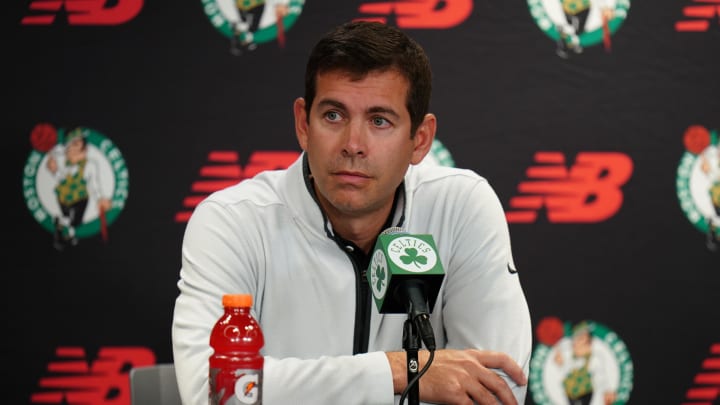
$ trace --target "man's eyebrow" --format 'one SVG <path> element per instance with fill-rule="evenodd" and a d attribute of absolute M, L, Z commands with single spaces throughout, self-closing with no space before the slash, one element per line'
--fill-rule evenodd
<path fill-rule="evenodd" d="M 318 101 L 318 107 L 333 107 L 345 110 L 346 109 L 345 105 L 341 102 L 333 99 L 322 99 Z"/>
<path fill-rule="evenodd" d="M 396 118 L 398 118 L 401 116 L 393 109 L 388 107 L 376 106 L 377 107 L 372 107 L 366 112 L 371 113 L 378 113 L 387 114 L 391 115 Z"/>

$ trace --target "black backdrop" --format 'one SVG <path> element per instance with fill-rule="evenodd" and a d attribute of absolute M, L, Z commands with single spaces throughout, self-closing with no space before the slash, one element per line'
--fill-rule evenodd
<path fill-rule="evenodd" d="M 158 2 L 119 0 L 106 2 L 105 10 L 136 4 L 139 13 L 115 24 L 72 20 L 77 1 L 65 0 L 58 11 L 44 11 L 26 0 L 14 2 L 3 15 L 6 93 L 4 107 L 10 148 L 3 164 L 8 194 L 5 215 L 12 225 L 4 231 L 6 340 L 3 355 L 10 396 L 5 403 L 129 404 L 126 371 L 133 365 L 172 361 L 170 327 L 178 274 L 185 213 L 220 180 L 234 182 L 257 170 L 282 166 L 281 153 L 298 153 L 292 122 L 292 100 L 302 94 L 305 57 L 316 39 L 334 25 L 364 16 L 361 1 L 312 0 L 291 2 L 301 11 L 285 32 L 284 47 L 274 40 L 258 43 L 256 49 L 233 56 L 229 38 L 213 26 L 204 8 L 214 1 Z M 376 14 L 405 29 L 426 48 L 434 68 L 434 95 L 431 107 L 439 119 L 438 139 L 456 166 L 474 169 L 489 179 L 509 212 L 515 197 L 533 194 L 520 186 L 539 180 L 529 168 L 543 165 L 536 154 L 549 151 L 564 158 L 565 175 L 544 180 L 564 183 L 571 194 L 589 185 L 586 208 L 614 193 L 621 204 L 602 220 L 552 220 L 552 198 L 546 190 L 535 194 L 545 201 L 531 210 L 537 218 L 509 223 L 515 257 L 537 332 L 535 348 L 548 344 L 541 322 L 560 318 L 566 329 L 586 319 L 618 335 L 631 357 L 631 384 L 617 403 L 711 403 L 720 401 L 720 303 L 720 252 L 706 245 L 706 231 L 681 209 L 681 160 L 699 161 L 684 144 L 688 128 L 698 125 L 704 153 L 716 149 L 720 116 L 720 4 L 711 1 L 633 2 L 611 36 L 612 50 L 586 40 L 583 53 L 556 54 L 556 41 L 539 28 L 529 10 L 552 1 L 449 0 L 413 2 L 427 9 L 421 20 L 433 23 L 433 12 L 471 6 L 470 14 L 440 27 L 409 27 L 396 13 Z M 53 246 L 53 231 L 35 218 L 33 190 L 53 188 L 34 174 L 40 167 L 31 134 L 41 124 L 50 124 L 60 137 L 81 126 L 117 147 L 126 171 L 109 171 L 119 177 L 127 173 L 128 195 L 114 195 L 115 206 L 107 215 L 106 236 L 88 224 L 76 245 L 59 250 Z M 596 159 L 594 165 L 603 166 L 603 152 L 619 153 L 633 163 L 630 177 L 610 190 L 593 189 L 615 167 L 605 167 L 595 179 L 568 177 L 581 153 Z M 543 384 L 536 382 L 526 402 L 541 402 Z M 50 23 L 29 23 L 23 16 L 55 15 Z M 679 21 L 706 21 L 707 27 L 688 31 Z M 706 197 L 701 193 L 690 198 L 691 205 Z"/>

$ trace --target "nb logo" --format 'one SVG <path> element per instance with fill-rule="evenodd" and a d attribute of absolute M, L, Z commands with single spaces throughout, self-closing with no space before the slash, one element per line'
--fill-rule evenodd
<path fill-rule="evenodd" d="M 432 0 L 399 0 L 401 1 L 368 2 L 360 5 L 359 12 L 365 15 L 356 20 L 374 21 L 387 23 L 390 18 L 394 17 L 398 27 L 410 29 L 445 29 L 459 25 L 469 17 L 473 8 L 473 0 L 448 0 L 444 1 Z"/>
<path fill-rule="evenodd" d="M 506 216 L 509 223 L 531 223 L 537 221 L 539 209 L 545 208 L 548 222 L 555 223 L 594 223 L 603 221 L 615 215 L 622 205 L 623 195 L 621 188 L 629 179 L 633 171 L 633 162 L 627 155 L 615 152 L 583 152 L 578 154 L 574 163 L 570 168 L 566 168 L 565 157 L 561 152 L 536 152 L 535 157 L 535 164 L 526 170 L 527 179 L 518 185 L 519 196 L 513 197 L 510 201 Z"/>
<path fill-rule="evenodd" d="M 95 360 L 89 363 L 84 347 L 57 347 L 56 352 L 57 360 L 48 363 L 47 368 L 48 375 L 40 379 L 37 391 L 31 394 L 30 403 L 35 404 L 65 404 L 70 405 L 114 403 L 119 405 L 130 404 L 129 372 L 130 368 L 155 364 L 155 354 L 149 349 L 142 347 L 101 347 Z"/>
<path fill-rule="evenodd" d="M 701 367 L 694 379 L 694 383 L 692 387 L 686 391 L 686 404 L 704 404 L 717 403 L 716 400 L 720 400 L 720 382 L 717 378 L 713 378 L 716 374 L 717 370 L 720 365 L 720 342 L 711 345 L 708 357 L 702 362 Z"/>
<path fill-rule="evenodd" d="M 694 5 L 688 5 L 683 8 L 683 16 L 688 18 L 675 22 L 675 30 L 678 32 L 704 32 L 709 30 L 711 22 L 720 22 L 720 0 L 694 0 Z"/>
<path fill-rule="evenodd" d="M 49 25 L 54 23 L 57 16 L 61 12 L 67 16 L 67 20 L 70 25 L 117 25 L 125 23 L 136 17 L 142 9 L 144 0 L 118 0 L 114 1 L 108 0 L 33 0 L 29 6 L 30 15 L 25 16 L 21 21 L 21 25 Z"/>
<path fill-rule="evenodd" d="M 203 179 L 193 182 L 191 187 L 193 194 L 183 200 L 184 209 L 176 213 L 174 222 L 183 223 L 187 222 L 197 204 L 213 192 L 233 185 L 244 179 L 253 177 L 264 170 L 285 169 L 297 159 L 300 153 L 296 151 L 257 151 L 252 153 L 244 170 L 239 163 L 238 153 L 234 151 L 211 151 L 208 156 L 209 164 L 201 168 L 200 174 Z"/>

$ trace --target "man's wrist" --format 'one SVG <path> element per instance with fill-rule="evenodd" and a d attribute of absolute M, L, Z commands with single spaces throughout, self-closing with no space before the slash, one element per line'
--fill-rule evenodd
<path fill-rule="evenodd" d="M 393 389 L 395 394 L 400 394 L 405 388 L 407 384 L 406 363 L 406 356 L 405 352 L 385 352 L 391 369 L 393 384 Z"/>
<path fill-rule="evenodd" d="M 407 386 L 407 353 L 403 351 L 396 352 L 387 352 L 385 353 L 388 359 L 392 374 L 394 394 L 400 394 Z M 429 352 L 423 349 L 418 351 L 418 365 L 420 370 L 428 360 Z"/>

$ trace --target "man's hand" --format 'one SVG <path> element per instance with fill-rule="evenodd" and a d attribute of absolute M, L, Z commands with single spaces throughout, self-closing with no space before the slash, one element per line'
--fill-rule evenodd
<path fill-rule="evenodd" d="M 434 359 L 428 370 L 420 379 L 419 397 L 422 402 L 439 403 L 453 405 L 470 405 L 474 402 L 481 405 L 501 403 L 507 405 L 517 405 L 517 401 L 508 385 L 493 369 L 500 369 L 520 386 L 528 383 L 521 367 L 510 357 L 504 353 L 471 349 L 463 350 L 444 349 L 436 350 Z M 407 387 L 406 352 L 386 352 L 393 374 L 394 393 L 399 394 Z M 430 352 L 423 350 L 417 353 L 421 371 L 428 359 Z"/>

